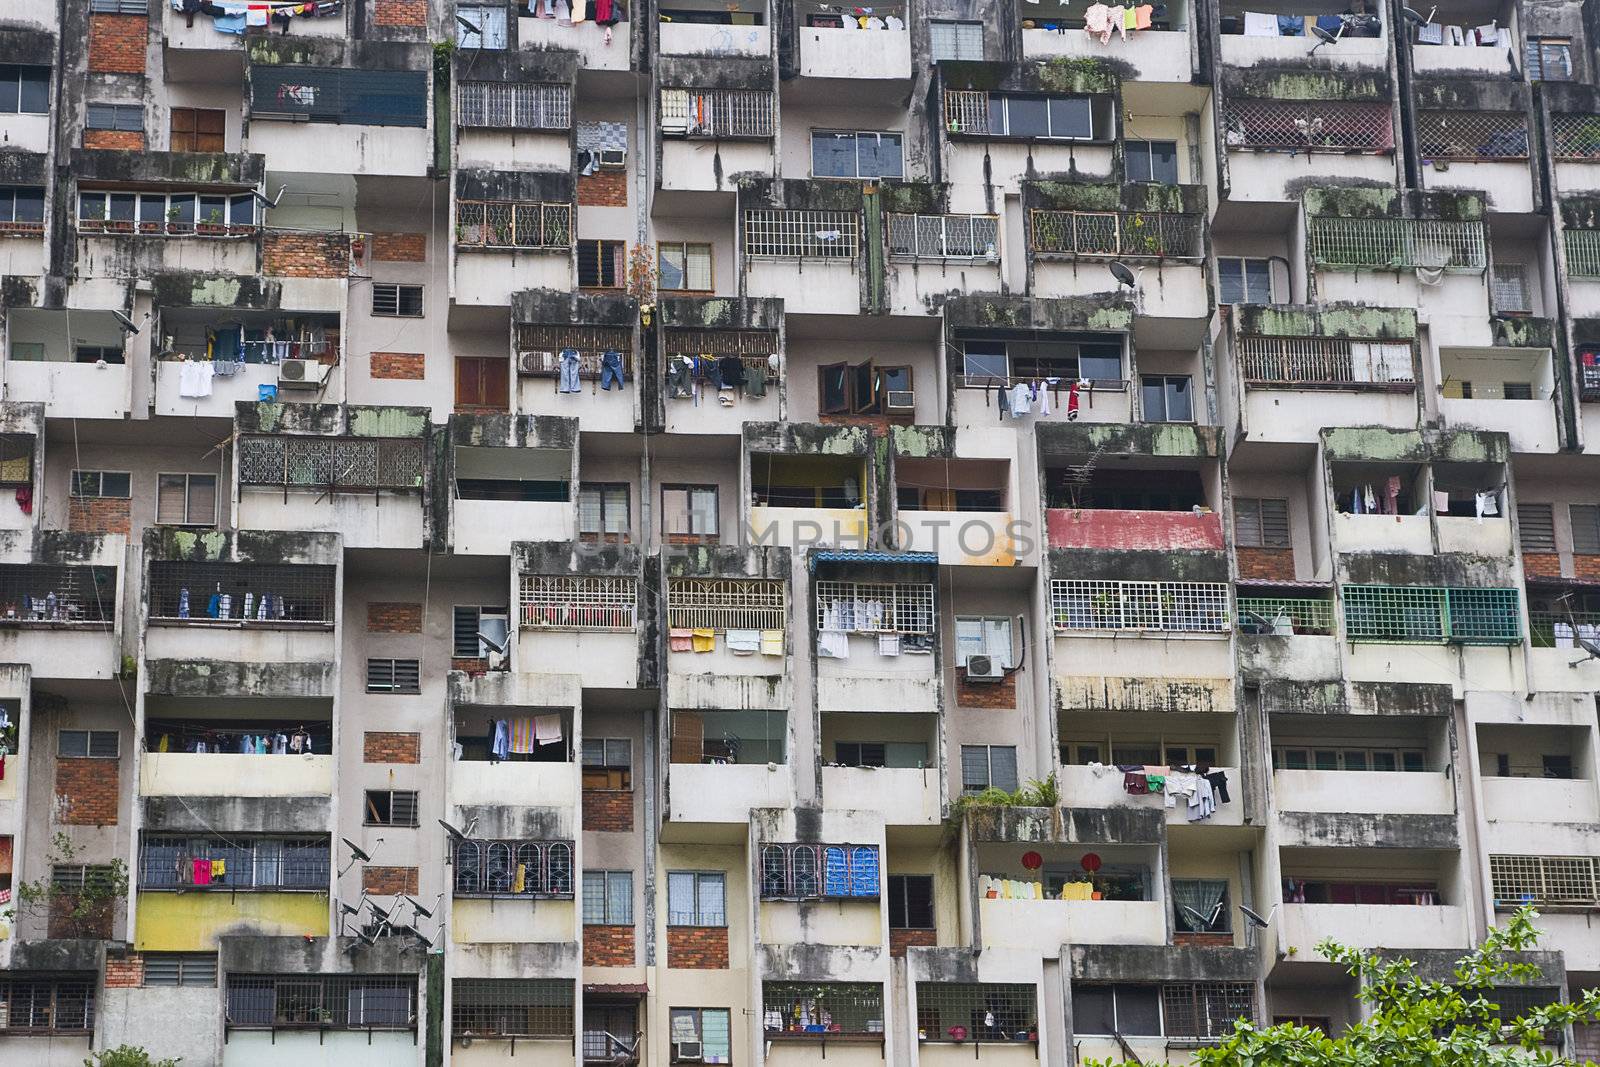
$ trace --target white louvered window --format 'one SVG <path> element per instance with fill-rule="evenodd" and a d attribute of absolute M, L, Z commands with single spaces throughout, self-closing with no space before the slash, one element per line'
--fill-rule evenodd
<path fill-rule="evenodd" d="M 971 21 L 931 20 L 930 25 L 930 38 L 931 54 L 934 61 L 983 61 L 983 27 L 981 22 Z"/>

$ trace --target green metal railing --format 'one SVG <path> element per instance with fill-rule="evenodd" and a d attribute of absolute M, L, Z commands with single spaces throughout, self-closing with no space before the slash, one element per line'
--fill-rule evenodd
<path fill-rule="evenodd" d="M 1346 633 L 1350 641 L 1396 643 L 1453 643 L 1475 645 L 1515 644 L 1521 641 L 1519 594 L 1515 589 L 1492 588 L 1488 589 L 1346 585 L 1341 588 Z"/>
<path fill-rule="evenodd" d="M 1241 632 L 1261 632 L 1262 625 L 1273 628 L 1280 617 L 1287 617 L 1295 635 L 1330 635 L 1333 631 L 1333 605 L 1331 600 L 1310 598 L 1270 598 L 1238 597 L 1236 605 Z"/>

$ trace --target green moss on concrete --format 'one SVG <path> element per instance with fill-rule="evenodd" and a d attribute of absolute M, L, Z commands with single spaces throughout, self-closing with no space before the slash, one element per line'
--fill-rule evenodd
<path fill-rule="evenodd" d="M 1247 336 L 1318 337 L 1410 340 L 1416 337 L 1416 311 L 1408 308 L 1381 308 L 1350 304 L 1314 306 L 1247 306 L 1236 308 L 1239 333 Z"/>
<path fill-rule="evenodd" d="M 420 437 L 426 435 L 429 423 L 426 409 L 389 407 L 352 407 L 349 413 L 349 432 L 354 437 Z"/>
<path fill-rule="evenodd" d="M 1104 61 L 1091 57 L 1074 58 L 1056 57 L 1041 63 L 1036 74 L 1038 87 L 1044 91 L 1089 94 L 1113 94 L 1119 92 L 1121 80 L 1115 69 Z"/>
<path fill-rule="evenodd" d="M 1490 320 L 1494 345 L 1500 347 L 1548 349 L 1554 346 L 1555 333 L 1553 320 L 1547 318 L 1518 316 L 1492 316 Z"/>
<path fill-rule="evenodd" d="M 890 213 L 915 214 L 942 214 L 947 210 L 948 186 L 940 183 L 896 181 L 883 181 L 878 187 L 883 210 Z"/>
<path fill-rule="evenodd" d="M 1400 194 L 1397 190 L 1386 187 L 1325 187 L 1306 190 L 1303 200 L 1307 214 L 1314 216 L 1331 216 L 1353 218 L 1381 218 L 1393 214 Z"/>
<path fill-rule="evenodd" d="M 1377 427 L 1325 428 L 1321 434 L 1325 453 L 1330 460 L 1340 460 L 1384 462 L 1420 462 L 1427 458 L 1428 451 L 1420 432 L 1395 430 Z"/>

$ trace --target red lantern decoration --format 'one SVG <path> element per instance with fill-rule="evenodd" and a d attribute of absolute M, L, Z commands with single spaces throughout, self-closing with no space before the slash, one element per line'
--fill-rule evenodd
<path fill-rule="evenodd" d="M 1039 869 L 1043 863 L 1043 858 L 1041 854 L 1035 851 L 1029 851 L 1022 856 L 1021 860 L 1022 866 L 1026 869 L 1031 871 Z"/>
<path fill-rule="evenodd" d="M 1101 859 L 1098 854 L 1092 853 L 1086 853 L 1080 861 L 1082 869 L 1091 874 L 1098 871 L 1101 867 L 1102 863 Z"/>

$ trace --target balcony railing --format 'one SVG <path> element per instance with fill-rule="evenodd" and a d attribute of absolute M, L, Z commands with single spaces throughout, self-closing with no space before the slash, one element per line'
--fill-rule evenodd
<path fill-rule="evenodd" d="M 231 974 L 226 979 L 226 1029 L 285 1029 L 370 1031 L 375 1030 L 416 1030 L 417 1021 L 417 982 L 414 975 L 385 976 L 299 973 L 291 975 Z"/>
<path fill-rule="evenodd" d="M 633 375 L 632 357 L 633 353 L 632 330 L 626 327 L 551 325 L 526 324 L 518 327 L 517 338 L 518 362 L 517 367 L 519 375 L 535 377 L 556 377 L 559 373 L 562 350 L 575 350 L 579 356 L 579 373 L 581 379 L 599 379 L 603 355 L 609 351 L 621 354 L 624 379 L 631 379 Z"/>
<path fill-rule="evenodd" d="M 1573 113 L 1557 113 L 1551 117 L 1553 152 L 1557 159 L 1572 161 L 1586 161 L 1600 159 L 1600 117 L 1589 114 Z"/>
<path fill-rule="evenodd" d="M 1310 219 L 1310 245 L 1314 262 L 1321 267 L 1346 270 L 1379 270 L 1418 269 L 1481 273 L 1486 267 L 1485 228 L 1483 222 L 1471 221 L 1315 216 Z"/>
<path fill-rule="evenodd" d="M 1308 151 L 1385 153 L 1394 149 L 1392 106 L 1387 102 L 1290 101 L 1242 99 L 1229 103 L 1224 126 L 1225 143 L 1230 148 L 1290 149 Z"/>
<path fill-rule="evenodd" d="M 521 580 L 521 626 L 536 629 L 632 631 L 635 623 L 638 581 L 633 577 L 524 575 Z"/>
<path fill-rule="evenodd" d="M 1592 908 L 1600 906 L 1600 883 L 1597 879 L 1597 858 L 1585 856 L 1560 857 L 1499 855 L 1490 857 L 1492 888 L 1496 907 L 1518 907 L 1524 904 Z"/>
<path fill-rule="evenodd" d="M 819 210 L 786 210 L 752 209 L 744 212 L 744 252 L 747 257 L 852 260 L 858 255 L 859 245 L 860 216 L 854 212 Z"/>
<path fill-rule="evenodd" d="M 1058 579 L 1052 581 L 1051 599 L 1054 628 L 1058 631 L 1121 631 L 1223 633 L 1228 629 L 1228 587 L 1221 583 Z"/>
<path fill-rule="evenodd" d="M 564 130 L 571 126 L 571 87 L 565 84 L 549 84 L 464 81 L 457 86 L 458 122 L 464 127 L 548 130 Z"/>
<path fill-rule="evenodd" d="M 1491 588 L 1485 589 L 1345 585 L 1341 591 L 1347 638 L 1354 642 L 1413 643 L 1454 643 L 1470 645 L 1516 644 L 1521 640 L 1519 594 L 1516 589 Z"/>
<path fill-rule="evenodd" d="M 674 89 L 662 88 L 660 96 L 661 129 L 663 134 L 694 138 L 771 138 L 773 134 L 773 94 L 768 90 Z"/>
<path fill-rule="evenodd" d="M 116 568 L 110 567 L 33 564 L 0 564 L 0 626 L 25 625 L 46 627 L 77 626 L 92 628 L 108 628 L 116 616 L 117 606 Z"/>
<path fill-rule="evenodd" d="M 774 579 L 733 579 L 677 578 L 668 581 L 667 611 L 669 627 L 713 630 L 744 629 L 767 630 L 786 629 L 787 613 L 787 583 Z"/>
<path fill-rule="evenodd" d="M 1535 647 L 1569 649 L 1579 648 L 1578 638 L 1600 644 L 1600 612 L 1557 613 L 1553 612 L 1530 612 L 1530 642 Z"/>
<path fill-rule="evenodd" d="M 1247 384 L 1288 384 L 1315 387 L 1387 386 L 1413 387 L 1415 374 L 1411 344 L 1407 342 L 1354 341 L 1339 338 L 1241 336 L 1236 340 L 1241 375 Z"/>
<path fill-rule="evenodd" d="M 337 363 L 339 350 L 337 343 L 324 340 L 244 340 L 239 343 L 239 358 L 235 362 L 257 365 L 275 365 L 290 359 L 310 359 Z M 195 360 L 206 360 L 212 347 L 208 342 L 176 343 L 171 350 L 161 354 L 162 361 L 171 362 L 184 358 Z"/>
<path fill-rule="evenodd" d="M 1331 600 L 1310 598 L 1270 598 L 1238 597 L 1237 602 L 1238 626 L 1242 633 L 1277 633 L 1286 623 L 1293 635 L 1329 635 L 1333 633 L 1333 605 Z"/>
<path fill-rule="evenodd" d="M 1567 270 L 1570 277 L 1588 279 L 1600 278 L 1600 229 L 1570 229 L 1562 231 Z"/>
<path fill-rule="evenodd" d="M 1035 210 L 1030 213 L 1030 250 L 1036 253 L 1081 256 L 1110 256 L 1126 258 L 1197 258 L 1202 255 L 1203 219 L 1198 215 L 1158 212 L 1100 212 Z"/>
<path fill-rule="evenodd" d="M 458 897 L 506 897 L 571 899 L 574 894 L 573 855 L 572 843 L 565 841 L 490 840 L 465 839 L 455 843 L 453 855 L 453 896 Z"/>
<path fill-rule="evenodd" d="M 478 201 L 461 200 L 456 205 L 456 243 L 458 248 L 518 249 L 564 251 L 570 249 L 572 241 L 572 205 L 564 203 Z"/>
<path fill-rule="evenodd" d="M 452 1037 L 495 1037 L 570 1038 L 575 1030 L 574 983 L 569 979 L 539 978 L 455 978 L 452 984 Z"/>
<path fill-rule="evenodd" d="M 989 92 L 980 90 L 947 90 L 944 94 L 944 111 L 946 127 L 951 134 L 986 134 L 990 131 Z"/>
<path fill-rule="evenodd" d="M 251 435 L 238 438 L 239 484 L 248 486 L 297 487 L 338 490 L 417 489 L 423 485 L 424 441 L 416 438 L 333 438 L 281 435 Z"/>
<path fill-rule="evenodd" d="M 815 586 L 817 630 L 865 633 L 933 634 L 935 626 L 933 583 L 861 583 L 842 581 L 818 581 Z"/>
<path fill-rule="evenodd" d="M 766 1036 L 815 1037 L 824 1038 L 835 1035 L 882 1035 L 884 1031 L 883 985 L 875 983 L 826 982 L 822 983 L 765 982 L 763 986 L 764 1028 Z"/>
<path fill-rule="evenodd" d="M 199 624 L 214 622 L 268 627 L 298 624 L 330 627 L 334 621 L 335 567 L 326 565 L 279 565 L 154 561 L 150 563 L 148 617 L 153 621 Z"/>
<path fill-rule="evenodd" d="M 150 835 L 145 838 L 140 847 L 138 886 L 140 890 L 261 891 L 327 891 L 330 878 L 330 851 L 328 838 L 200 837 Z"/>
<path fill-rule="evenodd" d="M 998 252 L 998 217 L 991 215 L 934 215 L 890 214 L 888 218 L 889 254 L 896 258 L 921 259 L 996 259 Z"/>
<path fill-rule="evenodd" d="M 1422 110 L 1417 112 L 1416 125 L 1420 154 L 1426 159 L 1469 162 L 1526 159 L 1529 153 L 1529 135 L 1526 115 L 1521 113 L 1430 110 Z"/>

